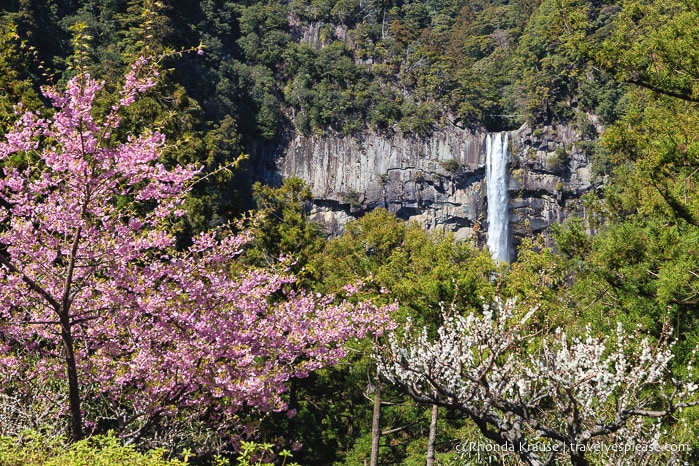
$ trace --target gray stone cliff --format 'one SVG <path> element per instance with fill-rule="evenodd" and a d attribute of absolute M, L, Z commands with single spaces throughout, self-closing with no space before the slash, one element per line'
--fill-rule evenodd
<path fill-rule="evenodd" d="M 458 238 L 483 244 L 487 233 L 487 206 L 485 170 L 485 133 L 473 133 L 453 126 L 423 139 L 396 134 L 390 136 L 368 133 L 357 137 L 299 136 L 269 154 L 275 162 L 277 174 L 283 177 L 298 176 L 310 185 L 315 199 L 312 218 L 323 222 L 334 232 L 339 232 L 347 220 L 368 210 L 383 207 L 405 220 L 419 222 L 424 228 L 451 231 Z M 593 188 L 589 160 L 576 146 L 577 134 L 568 126 L 548 127 L 534 131 L 525 126 L 510 133 L 510 225 L 515 245 L 523 238 L 546 232 L 550 225 L 580 211 L 580 196 Z"/>

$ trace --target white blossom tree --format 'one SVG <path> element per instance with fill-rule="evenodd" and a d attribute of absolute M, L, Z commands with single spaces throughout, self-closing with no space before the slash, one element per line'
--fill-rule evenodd
<path fill-rule="evenodd" d="M 560 464 L 564 454 L 574 466 L 590 465 L 591 452 L 598 452 L 609 465 L 613 456 L 637 457 L 639 450 L 660 452 L 659 437 L 632 438 L 657 428 L 648 419 L 661 419 L 674 414 L 677 410 L 697 404 L 697 385 L 690 380 L 675 380 L 669 369 L 674 344 L 666 337 L 656 344 L 636 333 L 627 333 L 619 324 L 615 333 L 608 337 L 596 337 L 588 326 L 582 337 L 570 338 L 561 328 L 545 333 L 528 322 L 538 309 L 519 313 L 513 301 L 496 300 L 494 305 L 485 305 L 482 313 L 472 313 L 465 316 L 445 311 L 443 324 L 432 337 L 426 329 L 416 333 L 408 322 L 403 332 L 393 333 L 377 354 L 380 373 L 384 378 L 401 387 L 417 401 L 458 409 L 474 422 L 487 439 L 513 452 L 529 465 Z M 620 437 L 633 448 L 604 448 L 604 442 L 619 442 Z"/>

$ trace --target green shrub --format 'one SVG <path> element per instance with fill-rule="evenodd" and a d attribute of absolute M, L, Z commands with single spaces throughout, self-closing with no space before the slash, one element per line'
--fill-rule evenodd
<path fill-rule="evenodd" d="M 559 169 L 563 168 L 566 164 L 568 155 L 567 150 L 562 146 L 558 146 L 554 152 L 554 156 L 550 160 L 551 166 L 555 169 Z"/>
<path fill-rule="evenodd" d="M 187 460 L 168 460 L 163 457 L 165 451 L 161 449 L 152 450 L 144 453 L 137 452 L 132 446 L 123 446 L 120 440 L 112 434 L 96 436 L 69 445 L 65 438 L 53 437 L 45 437 L 36 431 L 24 432 L 21 437 L 0 437 L 0 466 L 179 466 L 188 464 Z"/>
<path fill-rule="evenodd" d="M 457 160 L 453 159 L 450 159 L 445 161 L 441 162 L 441 166 L 447 171 L 453 174 L 459 173 L 458 172 L 462 169 L 461 165 Z"/>

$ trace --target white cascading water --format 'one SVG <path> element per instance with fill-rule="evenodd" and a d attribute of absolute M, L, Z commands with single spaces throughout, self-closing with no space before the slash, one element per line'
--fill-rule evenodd
<path fill-rule="evenodd" d="M 510 263 L 509 230 L 509 207 L 508 184 L 508 133 L 487 134 L 486 143 L 486 178 L 488 210 L 487 209 L 488 232 L 487 245 L 492 257 L 496 261 Z"/>

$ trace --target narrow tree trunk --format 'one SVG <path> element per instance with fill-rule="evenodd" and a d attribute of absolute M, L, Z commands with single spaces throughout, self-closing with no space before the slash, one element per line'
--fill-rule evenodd
<path fill-rule="evenodd" d="M 571 452 L 571 464 L 575 466 L 589 466 L 590 464 L 588 460 L 586 459 L 585 454 L 586 453 L 582 452 L 577 453 Z"/>
<path fill-rule="evenodd" d="M 372 442 L 371 451 L 370 466 L 378 466 L 379 447 L 381 432 L 380 428 L 381 390 L 380 382 L 377 375 L 374 387 L 374 402 L 372 422 Z"/>
<path fill-rule="evenodd" d="M 83 435 L 82 423 L 81 400 L 78 379 L 77 367 L 74 350 L 74 341 L 72 333 L 72 326 L 70 320 L 70 310 L 72 302 L 71 291 L 78 250 L 81 239 L 82 226 L 78 225 L 72 245 L 70 258 L 66 272 L 61 302 L 61 306 L 57 309 L 61 326 L 61 334 L 65 352 L 66 367 L 69 387 L 69 398 L 71 417 L 71 441 L 75 442 L 82 439 Z M 86 208 L 90 198 L 89 187 L 81 211 L 81 216 L 86 215 Z"/>
<path fill-rule="evenodd" d="M 431 415 L 431 419 L 428 439 L 427 450 L 426 466 L 434 466 L 435 460 L 435 451 L 436 435 L 438 412 L 438 405 L 432 405 Z"/>
<path fill-rule="evenodd" d="M 71 441 L 75 442 L 83 438 L 82 422 L 81 401 L 78 380 L 77 368 L 74 351 L 74 344 L 71 327 L 67 313 L 61 313 L 60 322 L 61 320 L 61 335 L 65 353 L 65 359 L 69 390 L 69 400 L 71 419 Z"/>

